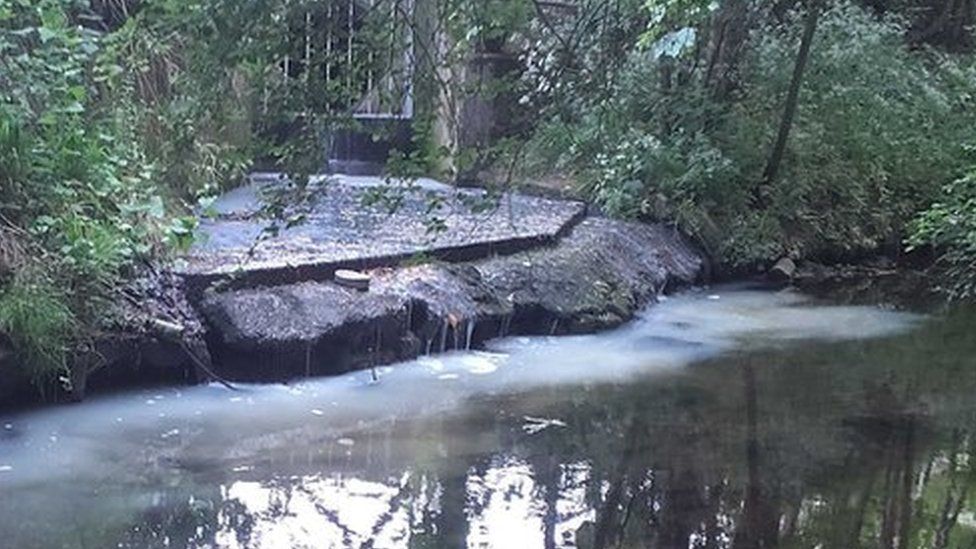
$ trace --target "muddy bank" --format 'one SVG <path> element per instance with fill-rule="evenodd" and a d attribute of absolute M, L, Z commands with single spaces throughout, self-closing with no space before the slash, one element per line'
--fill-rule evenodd
<path fill-rule="evenodd" d="M 196 361 L 207 365 L 211 361 L 204 340 L 206 329 L 195 309 L 186 296 L 182 279 L 173 274 L 147 266 L 123 286 L 115 289 L 113 303 L 105 310 L 101 323 L 87 341 L 72 350 L 67 371 L 39 384 L 32 382 L 13 344 L 0 333 L 0 408 L 18 407 L 40 402 L 52 403 L 82 401 L 90 391 L 99 392 L 124 387 L 196 383 L 205 378 Z"/>

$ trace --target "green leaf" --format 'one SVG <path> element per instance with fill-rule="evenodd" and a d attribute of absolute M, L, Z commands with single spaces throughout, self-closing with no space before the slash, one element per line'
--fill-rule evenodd
<path fill-rule="evenodd" d="M 156 219 L 162 218 L 165 214 L 165 210 L 163 201 L 160 196 L 154 196 L 149 200 L 147 212 L 153 217 L 158 218 Z"/>
<path fill-rule="evenodd" d="M 52 40 L 58 36 L 58 33 L 46 27 L 41 27 L 37 29 L 40 39 L 44 44 Z"/>
<path fill-rule="evenodd" d="M 68 88 L 68 94 L 76 101 L 80 102 L 85 100 L 87 93 L 85 87 L 79 85 L 77 86 L 73 86 Z"/>

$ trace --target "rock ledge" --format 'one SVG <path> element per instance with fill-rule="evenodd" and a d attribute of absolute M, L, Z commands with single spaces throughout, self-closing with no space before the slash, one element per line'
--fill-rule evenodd
<path fill-rule="evenodd" d="M 421 354 L 474 347 L 491 338 L 515 334 L 558 334 L 590 332 L 613 327 L 630 319 L 636 311 L 663 292 L 694 283 L 702 271 L 702 257 L 675 231 L 665 227 L 591 217 L 584 220 L 556 245 L 467 263 L 438 263 L 373 270 L 370 291 L 360 292 L 329 282 L 309 282 L 207 293 L 199 307 L 211 329 L 210 344 L 220 374 L 228 379 L 248 381 L 279 381 L 306 376 L 327 375 L 413 358 Z"/>

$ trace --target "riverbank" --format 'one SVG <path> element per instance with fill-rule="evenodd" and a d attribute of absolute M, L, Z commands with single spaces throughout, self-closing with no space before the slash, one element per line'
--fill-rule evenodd
<path fill-rule="evenodd" d="M 201 226 L 199 242 L 168 271 L 153 269 L 135 282 L 113 316 L 119 318 L 87 352 L 78 354 L 58 398 L 79 401 L 89 392 L 154 382 L 187 384 L 211 380 L 281 382 L 378 366 L 451 350 L 479 348 L 485 341 L 507 335 L 589 333 L 619 326 L 660 295 L 701 281 L 704 259 L 675 229 L 589 216 L 585 203 L 517 194 L 494 195 L 475 189 L 456 190 L 433 182 L 397 188 L 373 177 L 324 180 L 307 204 L 303 223 L 271 231 L 265 205 L 275 195 L 274 180 L 241 188 L 219 199 Z M 12 375 L 3 380 L 0 402 L 30 401 L 27 379 Z M 370 280 L 367 292 L 347 287 L 334 278 L 341 269 L 354 269 Z M 388 200 L 396 200 L 397 208 L 390 212 Z"/>
<path fill-rule="evenodd" d="M 610 219 L 596 215 L 582 202 L 550 196 L 490 193 L 479 189 L 455 189 L 428 179 L 411 186 L 369 177 L 320 179 L 301 213 L 305 221 L 292 227 L 277 227 L 265 214 L 282 181 L 266 177 L 221 197 L 202 221 L 198 243 L 169 269 L 147 267 L 117 294 L 121 297 L 98 339 L 75 353 L 70 373 L 43 397 L 49 401 L 80 401 L 89 393 L 156 384 L 184 385 L 216 380 L 223 382 L 281 382 L 371 368 L 424 355 L 480 348 L 489 340 L 510 335 L 548 335 L 592 333 L 620 326 L 658 296 L 708 280 L 710 270 L 703 254 L 673 228 Z M 925 310 L 938 300 L 931 279 L 881 258 L 859 264 L 826 266 L 810 262 L 784 262 L 762 277 L 773 286 L 793 286 L 836 303 L 881 304 L 900 309 Z M 15 365 L 16 356 L 8 342 L 0 341 L 0 408 L 33 402 L 42 397 Z M 362 292 L 335 279 L 338 271 L 351 268 L 363 276 L 369 289 Z"/>

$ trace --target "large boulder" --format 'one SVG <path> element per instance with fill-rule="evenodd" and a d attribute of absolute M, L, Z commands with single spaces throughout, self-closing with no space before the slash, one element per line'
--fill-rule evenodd
<path fill-rule="evenodd" d="M 327 375 L 415 357 L 419 354 L 465 348 L 496 335 L 513 308 L 499 299 L 480 278 L 480 273 L 471 266 L 433 264 L 374 272 L 369 292 L 361 292 L 332 283 L 313 282 L 208 294 L 201 308 L 212 329 L 211 343 L 221 375 L 234 380 L 278 380 L 313 375 Z"/>

